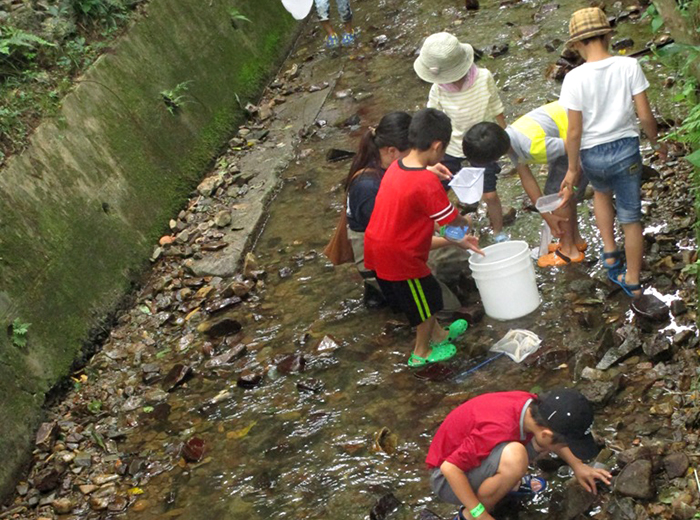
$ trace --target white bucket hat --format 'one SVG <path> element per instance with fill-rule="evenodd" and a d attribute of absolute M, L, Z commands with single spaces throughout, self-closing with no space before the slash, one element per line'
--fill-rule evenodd
<path fill-rule="evenodd" d="M 472 46 L 468 44 L 462 44 L 454 35 L 444 32 L 430 35 L 425 41 L 418 57 L 414 62 L 414 69 L 419 77 L 425 81 L 430 83 L 447 84 L 457 81 L 465 76 L 473 64 L 474 52 Z"/>

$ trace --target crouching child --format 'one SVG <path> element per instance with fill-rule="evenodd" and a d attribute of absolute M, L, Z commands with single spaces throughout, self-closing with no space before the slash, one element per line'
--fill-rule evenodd
<path fill-rule="evenodd" d="M 429 449 L 426 461 L 430 471 L 431 488 L 441 500 L 461 506 L 457 518 L 488 520 L 493 518 L 490 513 L 499 501 L 510 493 L 519 496 L 536 494 L 544 490 L 547 484 L 541 477 L 527 475 L 528 465 L 539 453 L 554 452 L 571 467 L 578 482 L 589 492 L 596 493 L 596 479 L 609 484 L 611 476 L 607 471 L 590 467 L 581 461 L 596 457 L 599 450 L 590 432 L 593 420 L 593 412 L 590 402 L 577 390 L 561 388 L 541 396 L 521 391 L 489 393 L 471 399 L 450 412 L 437 431 Z"/>

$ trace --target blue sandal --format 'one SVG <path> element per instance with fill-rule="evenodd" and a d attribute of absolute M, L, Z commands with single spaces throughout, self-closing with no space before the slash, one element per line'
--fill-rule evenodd
<path fill-rule="evenodd" d="M 536 495 L 546 490 L 547 486 L 547 482 L 544 478 L 532 475 L 525 475 L 521 480 L 518 490 L 509 492 L 507 495 L 517 497 L 528 497 Z"/>
<path fill-rule="evenodd" d="M 624 269 L 624 263 L 622 259 L 622 253 L 618 250 L 608 253 L 603 250 L 601 252 L 601 259 L 604 267 L 608 272 L 608 276 L 611 280 L 620 270 Z M 606 261 L 610 259 L 614 259 L 614 263 L 610 264 Z"/>
<path fill-rule="evenodd" d="M 626 270 L 622 270 L 624 271 L 619 272 L 614 276 L 610 276 L 613 274 L 609 272 L 609 277 L 611 281 L 621 287 L 624 292 L 631 298 L 635 298 L 641 295 L 634 294 L 635 291 L 642 291 L 642 284 L 626 284 Z"/>

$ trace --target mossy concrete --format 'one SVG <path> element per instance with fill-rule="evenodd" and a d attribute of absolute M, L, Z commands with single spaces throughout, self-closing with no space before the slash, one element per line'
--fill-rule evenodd
<path fill-rule="evenodd" d="M 30 324 L 26 348 L 13 345 L 9 334 L 0 334 L 0 415 L 0 451 L 5 456 L 0 469 L 0 496 L 8 492 L 28 457 L 47 391 L 67 376 L 89 333 L 125 294 L 137 273 L 142 271 L 169 218 L 178 211 L 212 159 L 241 121 L 240 101 L 244 103 L 255 97 L 288 48 L 298 26 L 277 0 L 151 0 L 144 16 L 134 23 L 126 35 L 81 78 L 76 89 L 65 98 L 59 115 L 38 127 L 26 152 L 11 159 L 0 175 L 0 323 L 4 328 L 17 318 Z M 188 81 L 182 105 L 173 115 L 167 110 L 160 93 Z M 229 12 L 233 7 L 250 20 L 232 24 Z"/>

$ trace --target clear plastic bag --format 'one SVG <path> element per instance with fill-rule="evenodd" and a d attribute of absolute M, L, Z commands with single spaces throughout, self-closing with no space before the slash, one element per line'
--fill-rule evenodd
<path fill-rule="evenodd" d="M 542 340 L 533 332 L 523 329 L 512 329 L 501 339 L 489 349 L 493 352 L 500 352 L 505 354 L 515 361 L 519 363 L 531 354 L 539 349 Z"/>

